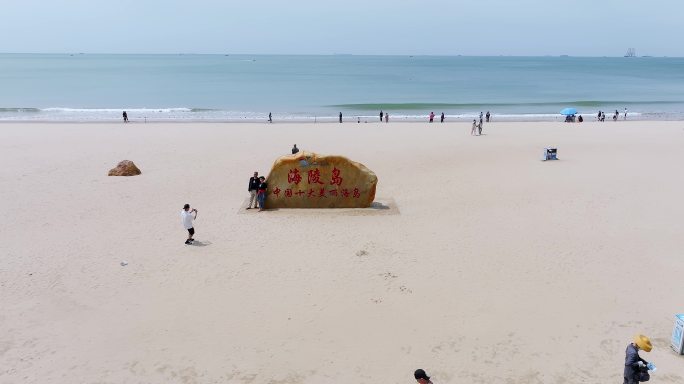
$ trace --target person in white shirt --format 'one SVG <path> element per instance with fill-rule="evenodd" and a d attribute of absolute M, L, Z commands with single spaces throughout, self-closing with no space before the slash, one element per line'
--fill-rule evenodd
<path fill-rule="evenodd" d="M 185 204 L 182 211 L 181 210 L 181 215 L 182 223 L 184 227 L 188 232 L 188 238 L 185 242 L 186 245 L 192 244 L 194 240 L 193 237 L 195 232 L 194 229 L 193 222 L 197 217 L 197 212 L 196 208 L 191 210 L 189 204 Z"/>

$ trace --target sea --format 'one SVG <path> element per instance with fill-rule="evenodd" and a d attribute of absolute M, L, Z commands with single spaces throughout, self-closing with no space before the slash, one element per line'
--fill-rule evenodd
<path fill-rule="evenodd" d="M 445 114 L 448 121 L 468 121 L 489 110 L 494 121 L 563 121 L 559 110 L 569 107 L 576 108 L 586 121 L 595 121 L 598 111 L 605 111 L 608 121 L 616 111 L 628 111 L 628 119 L 647 120 L 684 120 L 684 58 L 646 57 L 513 57 L 316 55 L 154 54 L 74 54 L 0 54 L 0 121 L 91 122 L 120 122 L 124 110 L 132 122 L 246 122 L 265 121 L 270 112 L 274 122 L 336 122 L 341 112 L 345 121 L 355 122 L 376 121 L 380 112 L 389 113 L 391 121 L 418 121 L 426 119 L 429 113 Z"/>

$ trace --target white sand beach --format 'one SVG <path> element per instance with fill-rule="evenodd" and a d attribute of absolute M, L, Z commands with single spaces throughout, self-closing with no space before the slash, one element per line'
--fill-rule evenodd
<path fill-rule="evenodd" d="M 625 348 L 636 332 L 650 336 L 655 349 L 641 355 L 658 366 L 653 383 L 684 383 L 684 359 L 668 348 L 674 314 L 684 312 L 682 235 L 684 122 L 621 121 L 601 123 L 490 123 L 481 137 L 471 137 L 469 123 L 269 124 L 0 124 L 0 198 L 5 206 L 0 232 L 0 383 L 308 383 L 412 383 L 415 368 L 424 368 L 436 383 L 621 383 Z M 377 199 L 394 204 L 392 211 L 244 211 L 248 180 L 254 170 L 266 174 L 277 157 L 288 153 L 295 142 L 302 150 L 346 156 L 364 164 L 378 175 Z M 199 209 L 194 246 L 186 246 L 179 213 L 185 202 Z M 107 171 L 123 159 L 133 160 L 143 172 L 137 177 L 107 177 Z M 540 162 L 545 146 L 557 146 L 560 161 Z"/>

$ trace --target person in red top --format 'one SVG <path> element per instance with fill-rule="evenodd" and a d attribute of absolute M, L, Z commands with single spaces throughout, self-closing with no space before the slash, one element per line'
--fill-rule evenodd
<path fill-rule="evenodd" d="M 435 116 L 434 112 L 431 112 L 429 116 L 429 121 L 431 124 L 434 120 L 434 116 Z"/>
<path fill-rule="evenodd" d="M 260 179 L 260 182 L 258 186 L 257 197 L 259 204 L 259 211 L 263 211 L 265 207 L 265 202 L 267 190 L 268 189 L 266 181 L 264 176 L 260 176 L 259 181 Z"/>

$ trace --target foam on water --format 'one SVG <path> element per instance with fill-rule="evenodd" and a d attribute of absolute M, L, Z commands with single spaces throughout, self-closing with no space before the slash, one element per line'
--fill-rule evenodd
<path fill-rule="evenodd" d="M 559 110 L 573 106 L 588 120 L 602 109 L 610 120 L 613 111 L 628 108 L 631 119 L 683 120 L 684 113 L 684 59 L 666 58 L 471 57 L 322 55 L 316 56 L 238 55 L 105 55 L 0 54 L 0 121 L 118 121 L 125 109 L 132 121 L 265 121 L 270 111 L 278 121 L 337 121 L 338 112 L 342 112 L 346 121 L 378 121 L 379 110 L 389 111 L 391 121 L 423 121 L 431 111 L 438 115 L 444 111 L 450 121 L 472 119 L 487 111 L 493 112 L 495 120 L 560 120 Z"/>

